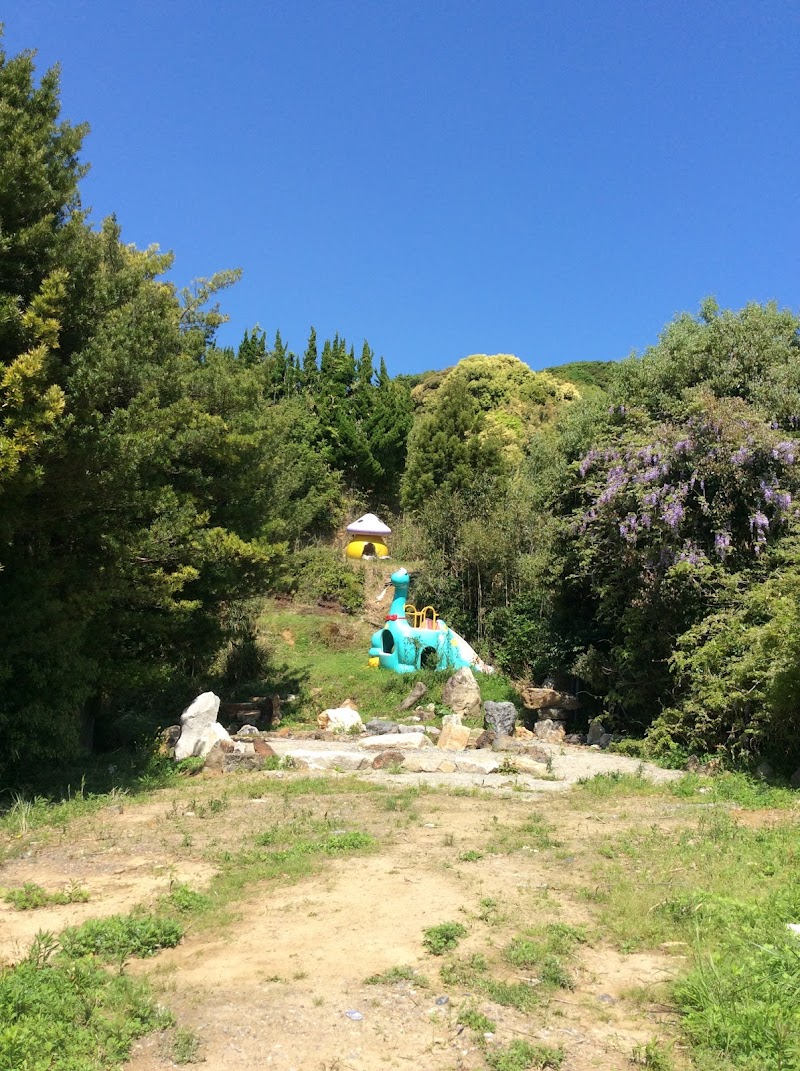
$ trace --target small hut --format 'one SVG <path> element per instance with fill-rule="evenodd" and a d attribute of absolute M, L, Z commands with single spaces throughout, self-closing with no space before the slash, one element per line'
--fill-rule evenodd
<path fill-rule="evenodd" d="M 388 547 L 385 543 L 385 537 L 391 534 L 391 529 L 387 526 L 375 515 L 368 513 L 346 527 L 351 539 L 346 548 L 347 557 L 355 559 L 368 558 L 388 558 L 390 554 Z"/>

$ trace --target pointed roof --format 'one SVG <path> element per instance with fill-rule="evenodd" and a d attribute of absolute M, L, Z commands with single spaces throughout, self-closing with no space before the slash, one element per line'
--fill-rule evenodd
<path fill-rule="evenodd" d="M 378 517 L 371 513 L 367 513 L 346 527 L 347 531 L 354 534 L 375 535 L 384 535 L 391 534 L 391 529 L 382 522 Z"/>

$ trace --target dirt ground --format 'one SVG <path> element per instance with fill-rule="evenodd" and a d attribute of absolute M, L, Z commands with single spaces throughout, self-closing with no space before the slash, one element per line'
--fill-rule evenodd
<path fill-rule="evenodd" d="M 254 774 L 193 783 L 185 789 L 159 791 L 143 802 L 124 802 L 75 821 L 64 830 L 29 833 L 0 869 L 0 885 L 13 888 L 31 880 L 52 891 L 74 880 L 91 891 L 90 902 L 22 913 L 0 903 L 0 959 L 16 961 L 39 929 L 57 931 L 84 919 L 127 910 L 137 903 L 151 904 L 177 880 L 199 890 L 213 877 L 218 850 L 248 843 L 256 833 L 303 810 L 374 834 L 379 846 L 372 854 L 327 862 L 316 875 L 294 884 L 272 883 L 249 887 L 246 898 L 232 905 L 234 920 L 214 926 L 191 925 L 183 943 L 151 960 L 129 963 L 127 970 L 146 973 L 182 1028 L 197 1034 L 207 1071 L 243 1071 L 263 1067 L 284 1071 L 371 1071 L 382 1068 L 476 1071 L 487 1067 L 475 1032 L 457 1024 L 458 1012 L 466 1003 L 498 1024 L 488 1048 L 522 1037 L 565 1048 L 564 1071 L 614 1071 L 627 1067 L 633 1050 L 668 1026 L 669 1016 L 658 998 L 658 983 L 669 978 L 681 962 L 673 953 L 623 955 L 603 938 L 578 890 L 591 877 L 593 837 L 644 820 L 674 822 L 674 802 L 636 799 L 633 817 L 602 801 L 568 806 L 569 796 L 513 791 L 459 794 L 433 789 L 409 792 L 407 778 L 383 792 L 291 796 L 259 787 L 302 775 Z M 572 967 L 576 983 L 525 1014 L 440 979 L 441 960 L 424 951 L 423 929 L 445 921 L 461 921 L 469 932 L 458 953 L 495 955 L 523 927 L 557 920 L 587 927 L 591 942 L 581 946 Z M 508 850 L 491 849 L 490 839 L 519 829 L 534 812 L 545 819 L 559 845 L 543 849 L 517 835 Z M 168 1037 L 157 1034 L 136 1044 L 130 1071 L 159 1071 L 172 1066 Z M 364 979 L 399 965 L 414 968 L 430 982 L 367 985 Z M 202 802 L 224 793 L 225 807 L 210 815 Z M 479 905 L 488 898 L 498 905 L 490 919 Z M 652 999 L 630 994 L 643 989 Z M 520 977 L 507 967 L 509 981 Z"/>

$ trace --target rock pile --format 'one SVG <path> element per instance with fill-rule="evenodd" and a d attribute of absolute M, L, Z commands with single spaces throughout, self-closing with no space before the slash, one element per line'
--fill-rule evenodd
<path fill-rule="evenodd" d="M 576 696 L 548 687 L 535 687 L 529 686 L 521 689 L 522 702 L 526 709 L 535 713 L 537 719 L 534 729 L 535 736 L 543 742 L 560 744 L 566 741 L 568 730 L 568 721 L 570 713 L 578 709 L 580 703 Z"/>

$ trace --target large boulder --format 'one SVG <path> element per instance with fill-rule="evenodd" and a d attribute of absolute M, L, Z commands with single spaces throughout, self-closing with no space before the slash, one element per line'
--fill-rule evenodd
<path fill-rule="evenodd" d="M 365 731 L 370 735 L 381 735 L 399 733 L 404 731 L 398 723 L 381 719 L 372 719 L 365 724 Z"/>
<path fill-rule="evenodd" d="M 484 724 L 487 729 L 493 731 L 499 736 L 509 736 L 514 733 L 517 716 L 517 711 L 513 703 L 507 701 L 499 702 L 488 701 L 484 702 Z"/>
<path fill-rule="evenodd" d="M 593 745 L 598 744 L 606 732 L 605 728 L 602 722 L 599 718 L 595 718 L 590 723 L 586 739 L 587 745 Z"/>
<path fill-rule="evenodd" d="M 194 756 L 205 757 L 218 741 L 230 741 L 230 737 L 226 730 L 216 721 L 221 699 L 212 692 L 206 692 L 197 697 L 183 712 L 180 720 L 181 734 L 175 746 L 175 760 L 179 761 Z"/>
<path fill-rule="evenodd" d="M 540 688 L 530 687 L 525 687 L 520 690 L 523 704 L 528 710 L 539 710 L 547 708 L 554 708 L 560 710 L 575 710 L 580 706 L 580 702 L 575 696 L 547 687 Z"/>
<path fill-rule="evenodd" d="M 362 732 L 364 728 L 360 714 L 350 704 L 349 699 L 341 707 L 325 709 L 317 718 L 317 724 L 320 729 L 336 732 Z"/>
<path fill-rule="evenodd" d="M 442 701 L 445 706 L 463 718 L 479 718 L 481 711 L 481 698 L 480 689 L 472 672 L 467 666 L 458 670 L 446 683 L 443 690 Z"/>
<path fill-rule="evenodd" d="M 451 724 L 443 727 L 442 731 L 437 741 L 438 748 L 450 751 L 461 751 L 465 750 L 470 740 L 470 730 L 467 726 Z"/>

